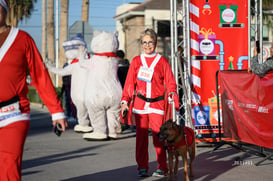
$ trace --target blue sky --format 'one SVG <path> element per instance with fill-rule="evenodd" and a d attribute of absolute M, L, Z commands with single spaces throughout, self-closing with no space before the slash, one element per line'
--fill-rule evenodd
<path fill-rule="evenodd" d="M 143 2 L 146 0 L 90 0 L 89 11 L 89 24 L 96 30 L 101 30 L 114 31 L 116 27 L 115 26 L 115 22 L 112 16 L 115 16 L 117 7 L 123 4 L 133 2 Z M 42 10 L 41 4 L 42 0 L 38 0 L 34 5 L 34 10 L 30 18 L 23 21 L 19 23 L 18 27 L 23 30 L 27 31 L 31 35 L 35 41 L 40 50 L 41 45 L 42 29 L 42 15 L 41 8 Z M 81 10 L 82 0 L 69 0 L 69 25 L 72 25 L 76 20 L 81 20 Z"/>

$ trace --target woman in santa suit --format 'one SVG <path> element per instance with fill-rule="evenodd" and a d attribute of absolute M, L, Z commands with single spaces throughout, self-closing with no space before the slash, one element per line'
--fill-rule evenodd
<path fill-rule="evenodd" d="M 161 126 L 164 121 L 165 107 L 166 101 L 165 96 L 167 96 L 175 102 L 176 109 L 179 109 L 179 106 L 177 92 L 177 86 L 170 65 L 166 59 L 159 54 L 155 52 L 157 41 L 157 34 L 151 29 L 146 29 L 141 37 L 141 41 L 143 52 L 142 54 L 133 58 L 129 69 L 124 88 L 121 103 L 121 113 L 123 114 L 125 109 L 129 109 L 128 105 L 133 102 L 132 114 L 134 114 L 136 127 L 136 161 L 138 165 L 138 174 L 140 177 L 144 177 L 148 176 L 148 171 L 149 167 L 148 162 L 148 142 L 149 128 L 152 128 L 152 133 L 153 143 L 156 153 L 158 165 L 157 169 L 153 174 L 153 176 L 165 176 L 168 171 L 166 159 L 166 153 L 163 147 L 163 143 L 160 143 L 159 139 L 156 135 L 159 131 Z"/>
<path fill-rule="evenodd" d="M 25 32 L 13 27 L 7 26 L 6 21 L 8 10 L 8 4 L 6 0 L 0 0 L 0 87 L 1 85 L 0 92 L 0 181 L 6 181 L 8 180 L 17 181 L 21 180 L 21 168 L 23 148 L 29 128 L 30 112 L 29 102 L 27 98 L 28 87 L 26 81 L 28 69 L 34 85 L 43 101 L 48 108 L 52 116 L 53 124 L 60 123 L 63 132 L 67 126 L 67 124 L 64 113 L 48 73 L 44 65 L 38 50 L 32 38 Z"/>

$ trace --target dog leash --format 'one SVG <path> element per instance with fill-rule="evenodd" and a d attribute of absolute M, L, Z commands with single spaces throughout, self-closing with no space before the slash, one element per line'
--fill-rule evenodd
<path fill-rule="evenodd" d="M 169 109 L 169 120 L 171 118 L 172 112 L 170 111 L 175 110 L 174 105 L 175 107 L 174 103 L 175 105 L 174 101 L 169 104 L 172 104 L 171 109 Z M 184 125 L 182 128 L 184 133 L 185 143 L 188 147 L 187 135 L 186 132 L 184 128 L 186 128 Z M 175 124 L 177 124 L 176 122 Z"/>
<path fill-rule="evenodd" d="M 164 141 L 164 147 L 163 145 L 164 149 L 164 150 L 168 150 L 169 152 L 169 145 L 166 139 Z M 169 105 L 167 109 L 169 108 L 169 118 L 166 120 L 170 120 L 171 118 L 171 114 L 172 112 L 171 111 L 172 107 L 171 109 Z M 170 103 L 169 104 L 170 106 Z"/>
<path fill-rule="evenodd" d="M 169 118 L 168 120 L 171 119 L 172 115 L 171 117 L 172 113 L 172 106 L 171 109 L 169 105 Z M 170 106 L 171 103 L 169 103 Z"/>
<path fill-rule="evenodd" d="M 187 136 L 186 132 L 184 128 L 186 127 L 184 125 L 183 128 L 185 140 L 186 145 L 188 146 Z"/>

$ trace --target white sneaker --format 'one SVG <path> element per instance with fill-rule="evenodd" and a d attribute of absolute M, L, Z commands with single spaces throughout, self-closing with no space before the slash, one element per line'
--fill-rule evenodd
<path fill-rule="evenodd" d="M 78 124 L 74 126 L 74 131 L 80 133 L 88 133 L 93 131 L 93 127 L 89 126 L 82 126 Z"/>
<path fill-rule="evenodd" d="M 112 139 L 117 139 L 118 135 L 116 133 L 112 133 L 110 134 L 109 132 L 108 136 Z"/>
<path fill-rule="evenodd" d="M 121 132 L 122 134 L 122 128 L 120 123 L 116 128 L 116 133 L 120 134 Z"/>
<path fill-rule="evenodd" d="M 94 141 L 99 140 L 103 141 L 101 140 L 107 140 L 107 138 L 108 138 L 106 134 L 102 133 L 97 133 L 91 132 L 93 133 L 87 133 L 83 134 L 83 139 L 89 140 L 93 141 L 92 140 Z"/>

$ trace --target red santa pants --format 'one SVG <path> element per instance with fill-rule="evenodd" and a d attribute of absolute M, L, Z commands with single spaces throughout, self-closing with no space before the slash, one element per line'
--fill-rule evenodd
<path fill-rule="evenodd" d="M 21 174 L 22 156 L 24 145 L 29 128 L 29 121 L 20 121 L 11 124 L 4 127 L 0 128 L 0 181 L 20 181 L 21 179 Z"/>
<path fill-rule="evenodd" d="M 153 144 L 156 152 L 157 159 L 158 165 L 158 167 L 157 168 L 166 171 L 164 172 L 168 172 L 168 170 L 166 158 L 166 151 L 163 146 L 165 145 L 159 141 L 159 139 L 156 134 L 158 133 L 162 124 L 163 119 L 163 115 L 156 114 L 150 113 L 152 114 L 135 114 L 136 128 L 136 161 L 138 165 L 138 170 L 143 169 L 144 169 L 148 170 L 149 166 L 148 164 L 149 160 L 148 146 L 149 128 L 149 124 L 152 131 Z"/>

